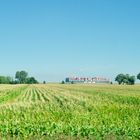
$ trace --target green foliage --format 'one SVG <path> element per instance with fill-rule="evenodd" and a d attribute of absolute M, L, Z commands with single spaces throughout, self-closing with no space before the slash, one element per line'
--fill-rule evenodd
<path fill-rule="evenodd" d="M 118 74 L 115 79 L 116 82 L 117 80 L 118 84 L 122 84 L 124 82 L 125 76 L 124 74 Z"/>
<path fill-rule="evenodd" d="M 129 74 L 123 75 L 125 74 L 118 74 L 115 79 L 116 82 L 117 80 L 118 84 L 122 84 L 133 85 L 135 84 L 135 76 L 130 76 Z"/>
<path fill-rule="evenodd" d="M 74 81 L 72 81 L 71 84 L 74 84 Z"/>
<path fill-rule="evenodd" d="M 59 84 L 48 84 L 48 86 L 42 85 L 36 84 L 38 85 L 14 85 L 16 86 L 8 85 L 0 85 L 0 139 L 9 139 L 13 138 L 22 139 L 75 139 L 123 139 L 140 139 L 140 133 L 139 129 L 140 123 L 139 119 L 140 113 L 140 86 L 138 85 L 131 86 L 105 85 L 83 85 L 73 84 L 75 85 L 67 84 L 63 85 Z"/>
<path fill-rule="evenodd" d="M 38 82 L 34 77 L 30 77 L 28 78 L 27 78 L 25 83 L 30 84 L 38 84 Z"/>
<path fill-rule="evenodd" d="M 5 76 L 0 76 L 0 84 L 10 84 L 12 82 L 12 78 L 8 76 L 7 77 Z"/>
<path fill-rule="evenodd" d="M 135 76 L 129 76 L 128 80 L 128 84 L 133 85 L 135 84 Z"/>
<path fill-rule="evenodd" d="M 15 75 L 15 78 L 18 80 L 13 82 L 13 83 L 26 84 L 36 84 L 39 82 L 33 77 L 28 77 L 28 73 L 25 71 L 17 71 Z"/>
<path fill-rule="evenodd" d="M 137 80 L 138 78 L 140 81 L 140 72 L 137 76 Z"/>
<path fill-rule="evenodd" d="M 28 74 L 26 71 L 17 71 L 15 75 L 15 78 L 20 82 L 18 83 L 24 84 L 22 83 L 26 83 L 26 81 Z"/>
<path fill-rule="evenodd" d="M 65 84 L 64 80 L 63 82 L 62 80 L 61 84 Z"/>

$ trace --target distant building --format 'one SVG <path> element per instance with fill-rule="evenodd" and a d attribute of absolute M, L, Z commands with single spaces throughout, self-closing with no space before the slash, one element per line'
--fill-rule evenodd
<path fill-rule="evenodd" d="M 66 83 L 110 83 L 110 80 L 106 78 L 100 77 L 91 77 L 93 78 L 85 77 L 67 77 L 65 80 Z"/>

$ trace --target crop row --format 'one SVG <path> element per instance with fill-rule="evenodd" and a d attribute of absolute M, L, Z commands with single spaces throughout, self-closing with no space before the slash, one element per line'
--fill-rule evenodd
<path fill-rule="evenodd" d="M 1 94 L 0 99 L 5 98 L 4 102 L 0 102 L 0 134 L 3 136 L 11 135 L 9 136 L 18 136 L 26 138 L 30 136 L 32 137 L 35 136 L 44 137 L 63 136 L 80 137 L 91 139 L 103 139 L 106 137 L 120 138 L 127 139 L 140 139 L 140 123 L 139 119 L 140 115 L 140 87 L 133 88 L 127 87 L 106 86 L 72 85 L 59 85 L 56 84 L 52 85 L 24 85 L 13 88 L 6 90 Z"/>

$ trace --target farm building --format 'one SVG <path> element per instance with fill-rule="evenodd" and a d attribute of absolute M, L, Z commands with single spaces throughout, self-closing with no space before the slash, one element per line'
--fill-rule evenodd
<path fill-rule="evenodd" d="M 70 82 L 77 83 L 110 83 L 110 79 L 105 78 L 101 77 L 91 77 L 93 78 L 85 77 L 67 77 L 65 80 L 66 83 L 72 83 Z"/>

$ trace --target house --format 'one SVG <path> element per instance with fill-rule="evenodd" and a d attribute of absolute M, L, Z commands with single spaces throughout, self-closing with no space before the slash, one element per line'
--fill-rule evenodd
<path fill-rule="evenodd" d="M 105 78 L 101 77 L 67 77 L 65 80 L 66 83 L 73 83 L 71 82 L 76 83 L 110 83 L 110 79 Z"/>

